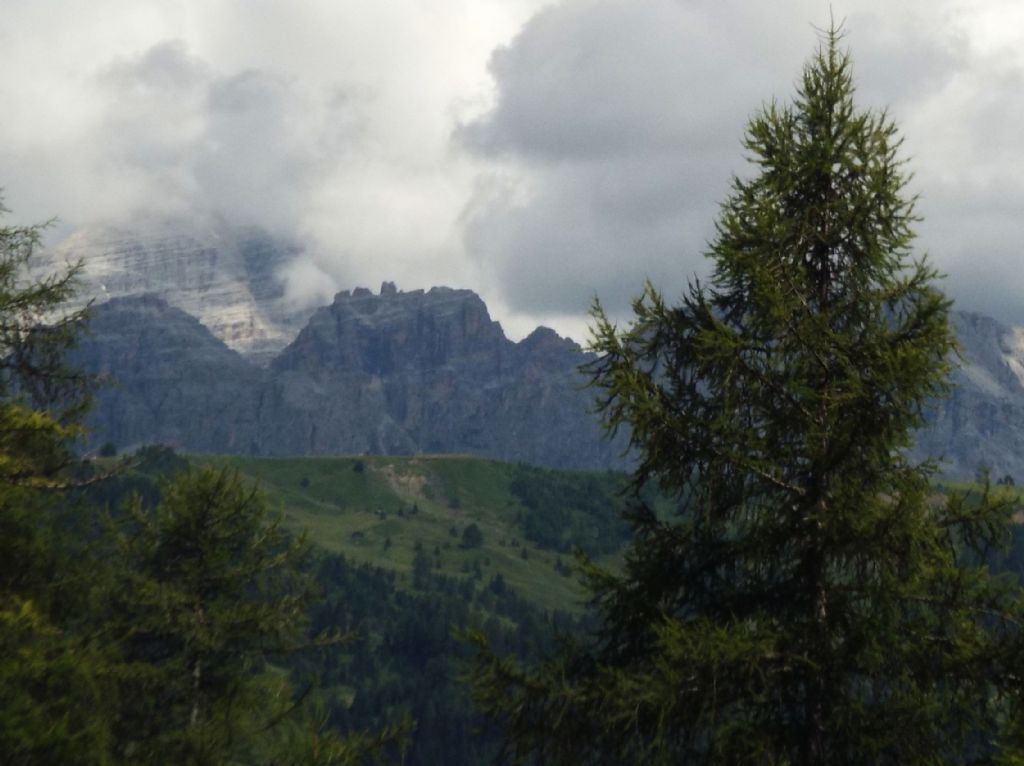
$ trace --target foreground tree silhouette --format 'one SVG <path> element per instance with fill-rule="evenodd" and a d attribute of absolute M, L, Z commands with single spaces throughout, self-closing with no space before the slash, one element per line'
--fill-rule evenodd
<path fill-rule="evenodd" d="M 73 442 L 82 435 L 80 419 L 88 404 L 90 387 L 88 377 L 66 364 L 64 356 L 73 346 L 86 315 L 84 311 L 58 313 L 74 290 L 76 267 L 40 278 L 30 277 L 29 266 L 45 226 L 1 225 L 0 230 L 0 755 L 0 761 L 12 764 L 60 763 L 83 764 L 104 763 L 109 734 L 102 704 L 110 689 L 103 681 L 104 660 L 94 642 L 72 630 L 87 609 L 89 584 L 65 549 L 65 531 L 56 522 L 53 506 L 66 477 L 61 471 L 74 461 Z M 0 219 L 8 212 L 0 200 Z"/>
<path fill-rule="evenodd" d="M 93 380 L 65 359 L 83 328 L 88 312 L 67 310 L 65 303 L 73 296 L 77 266 L 45 277 L 32 277 L 29 267 L 44 227 L 0 226 L 0 762 L 7 765 L 53 764 L 91 766 L 120 763 L 261 764 L 332 766 L 377 762 L 401 750 L 410 725 L 395 725 L 376 732 L 341 733 L 327 729 L 324 717 L 303 709 L 283 670 L 268 663 L 273 658 L 338 642 L 339 636 L 306 637 L 307 608 L 316 594 L 305 570 L 307 545 L 285 533 L 259 493 L 246 489 L 233 474 L 202 469 L 162 485 L 160 503 L 148 509 L 139 497 L 126 508 L 117 530 L 105 535 L 96 520 L 102 511 L 72 491 L 104 478 L 75 458 Z M 184 460 L 151 447 L 147 460 L 167 467 Z"/>
<path fill-rule="evenodd" d="M 116 637 L 121 663 L 118 669 L 120 708 L 114 726 L 118 759 L 135 764 L 308 764 L 339 766 L 375 762 L 401 747 L 408 726 L 395 725 L 376 732 L 339 733 L 326 730 L 302 706 L 303 699 L 280 668 L 275 671 L 270 662 L 340 642 L 336 635 L 307 636 L 309 605 L 317 595 L 306 569 L 312 550 L 304 538 L 293 538 L 282 529 L 280 516 L 270 513 L 265 496 L 230 470 L 206 468 L 181 472 L 161 484 L 160 503 L 147 509 L 137 497 L 128 505 L 115 541 L 123 566 L 109 627 Z"/>
<path fill-rule="evenodd" d="M 925 401 L 944 392 L 953 344 L 945 300 L 925 259 L 911 257 L 913 209 L 895 127 L 885 114 L 855 109 L 850 60 L 833 28 L 805 68 L 793 106 L 768 105 L 748 126 L 745 145 L 757 175 L 733 181 L 709 254 L 715 264 L 710 286 L 693 283 L 679 306 L 669 307 L 653 285 L 634 303 L 635 321 L 621 333 L 597 305 L 594 348 L 601 356 L 591 369 L 606 427 L 628 427 L 639 463 L 634 488 L 653 482 L 677 500 L 678 513 L 663 519 L 638 503 L 631 515 L 635 536 L 620 574 L 583 563 L 602 626 L 590 645 L 573 645 L 538 669 L 525 669 L 482 650 L 473 677 L 479 704 L 507 726 L 510 755 L 554 763 L 922 763 L 983 761 L 993 756 L 1016 689 L 1021 588 L 973 563 L 1007 539 L 1010 508 L 988 496 L 935 500 L 928 481 L 935 466 L 910 464 L 905 454 Z"/>

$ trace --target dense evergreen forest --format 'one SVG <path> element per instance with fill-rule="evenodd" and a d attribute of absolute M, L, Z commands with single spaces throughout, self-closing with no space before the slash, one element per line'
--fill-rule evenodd
<path fill-rule="evenodd" d="M 336 752 L 318 762 L 404 762 L 410 764 L 481 764 L 493 762 L 504 742 L 504 733 L 475 707 L 465 680 L 474 651 L 466 633 L 475 630 L 496 653 L 532 664 L 558 650 L 558 636 L 583 640 L 596 628 L 593 617 L 578 609 L 552 612 L 519 595 L 500 573 L 447 574 L 435 567 L 433 552 L 421 545 L 410 572 L 359 562 L 321 548 L 307 551 L 298 569 L 305 580 L 304 616 L 293 616 L 303 631 L 290 650 L 244 665 L 243 674 L 260 681 L 260 693 L 275 700 L 286 687 L 289 704 L 274 710 L 282 717 L 269 732 L 252 732 L 243 715 L 231 722 L 239 737 L 254 736 L 242 749 L 232 744 L 232 758 L 248 763 L 313 762 L 310 742 L 335 742 Z M 167 687 L 170 674 L 182 672 L 180 661 L 149 645 L 142 654 L 155 676 L 134 688 L 122 678 L 100 714 L 77 696 L 75 683 L 83 683 L 87 694 L 112 694 L 106 673 L 139 674 L 140 656 L 125 662 L 124 647 L 104 646 L 103 633 L 138 624 L 142 611 L 124 586 L 141 587 L 122 545 L 140 531 L 132 516 L 158 509 L 173 477 L 202 471 L 202 465 L 165 447 L 148 447 L 119 461 L 109 459 L 76 464 L 70 474 L 74 486 L 37 518 L 35 551 L 50 573 L 63 572 L 62 582 L 50 592 L 90 652 L 74 670 L 80 677 L 48 702 L 64 705 L 65 730 L 13 762 L 40 763 L 55 756 L 82 763 L 161 761 L 162 755 L 143 756 L 141 745 L 117 729 L 143 726 L 146 715 L 162 719 L 176 692 Z M 517 520 L 525 535 L 536 535 L 534 511 L 549 509 L 562 520 L 561 531 L 582 525 L 574 512 L 593 518 L 595 529 L 614 528 L 623 523 L 614 507 L 625 477 L 554 472 L 522 466 L 509 466 L 511 494 L 523 503 Z M 1012 545 L 990 555 L 993 568 L 1019 578 L 1024 569 L 1024 530 L 1015 526 Z M 563 538 L 547 538 L 540 532 L 539 541 L 554 553 L 565 550 Z M 355 733 L 370 733 L 346 750 L 339 744 Z M 74 755 L 57 747 L 61 735 L 74 743 Z M 287 687 L 266 686 L 267 676 L 288 680 Z M 165 749 L 172 731 L 152 732 Z M 8 728 L 8 752 L 19 752 L 12 731 Z M 561 580 L 562 574 L 548 567 L 548 577 Z M 130 715 L 111 701 L 133 706 Z M 603 552 L 607 545 L 592 545 L 592 554 Z M 140 707 L 139 694 L 144 694 L 150 705 Z M 70 712 L 96 720 L 75 720 Z"/>
<path fill-rule="evenodd" d="M 387 762 L 398 761 L 402 753 L 407 764 L 479 764 L 491 762 L 500 749 L 501 733 L 474 708 L 465 680 L 471 648 L 465 634 L 476 630 L 498 649 L 525 661 L 535 661 L 554 650 L 558 635 L 579 636 L 587 629 L 581 609 L 550 611 L 519 595 L 500 572 L 484 574 L 487 567 L 472 568 L 464 574 L 447 574 L 435 568 L 434 554 L 419 544 L 408 572 L 348 560 L 344 555 L 321 549 L 311 550 L 301 566 L 315 594 L 308 602 L 306 637 L 314 645 L 317 635 L 340 638 L 268 661 L 279 673 L 287 673 L 294 698 L 300 698 L 321 732 L 395 732 L 393 740 L 363 757 L 381 756 Z M 144 509 L 158 508 L 167 478 L 191 469 L 188 460 L 165 447 L 148 447 L 128 457 L 123 468 L 93 483 L 114 461 L 77 466 L 76 477 L 87 484 L 68 493 L 61 517 L 74 521 L 77 539 L 92 539 L 89 549 L 102 561 L 110 524 L 116 529 L 131 521 L 123 510 L 134 499 Z M 613 509 L 625 477 L 603 474 L 560 473 L 523 466 L 509 466 L 513 495 L 529 497 L 519 523 L 529 530 L 533 511 L 563 507 L 570 520 L 581 490 L 590 490 L 584 512 L 595 515 L 595 528 L 614 527 L 619 521 Z M 559 581 L 568 575 L 568 557 L 563 574 L 545 565 L 548 578 Z M 357 473 L 344 460 L 345 473 L 362 474 L 373 459 L 365 458 Z M 561 539 L 550 545 L 553 554 L 567 549 Z M 602 513 L 589 505 L 601 499 L 607 502 Z M 285 731 L 299 725 L 286 719 L 281 726 Z M 296 713 L 294 719 L 309 721 Z"/>

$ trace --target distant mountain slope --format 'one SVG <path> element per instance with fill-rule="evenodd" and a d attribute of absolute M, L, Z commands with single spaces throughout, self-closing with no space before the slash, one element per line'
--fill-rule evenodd
<path fill-rule="evenodd" d="M 469 457 L 431 457 L 290 458 L 192 457 L 193 462 L 231 466 L 255 483 L 285 515 L 286 524 L 297 532 L 306 531 L 316 545 L 345 555 L 349 560 L 403 572 L 408 587 L 417 544 L 430 553 L 434 572 L 457 578 L 483 565 L 488 580 L 497 573 L 526 598 L 547 609 L 576 610 L 582 605 L 583 592 L 576 578 L 567 576 L 574 549 L 579 546 L 595 557 L 618 554 L 629 534 L 620 517 L 626 503 L 621 493 L 627 481 L 626 474 L 553 471 Z M 464 544 L 462 533 L 471 523 L 483 532 L 479 546 Z M 557 526 L 558 537 L 549 534 L 549 526 Z"/>
<path fill-rule="evenodd" d="M 87 421 L 93 446 L 109 442 L 122 446 L 158 443 L 186 446 L 197 452 L 250 453 L 258 442 L 257 412 L 265 372 L 216 339 L 197 319 L 154 296 L 116 298 L 94 308 L 88 334 L 84 335 L 71 360 L 102 376 L 104 383 L 97 389 L 95 406 Z"/>
<path fill-rule="evenodd" d="M 85 294 L 116 298 L 95 307 L 94 336 L 85 340 L 78 357 L 88 369 L 107 372 L 120 383 L 101 392 L 92 421 L 94 445 L 109 440 L 120 446 L 162 441 L 186 450 L 257 455 L 466 453 L 555 467 L 626 468 L 623 438 L 609 445 L 590 411 L 591 396 L 577 367 L 589 357 L 575 344 L 542 327 L 518 344 L 508 340 L 476 293 L 446 288 L 402 292 L 386 282 L 379 295 L 364 289 L 339 293 L 332 304 L 313 311 L 288 307 L 277 271 L 296 252 L 254 230 L 160 228 L 145 237 L 111 229 L 82 231 L 45 257 L 37 268 L 44 272 L 66 257 L 85 257 Z M 997 479 L 1008 475 L 1024 483 L 1024 328 L 1011 328 L 983 315 L 952 312 L 962 354 L 952 395 L 928 407 L 929 426 L 918 433 L 914 456 L 941 458 L 944 475 L 969 479 L 984 465 Z"/>
<path fill-rule="evenodd" d="M 213 334 L 235 350 L 263 364 L 292 340 L 314 309 L 288 301 L 279 270 L 298 254 L 300 248 L 275 239 L 262 230 L 209 223 L 162 221 L 157 223 L 147 222 L 136 227 L 95 226 L 78 230 L 58 245 L 41 253 L 34 267 L 37 273 L 50 273 L 81 259 L 82 265 L 80 303 L 152 294 L 198 318 Z"/>
<path fill-rule="evenodd" d="M 197 321 L 154 296 L 112 300 L 95 308 L 91 336 L 85 339 L 74 360 L 87 369 L 110 376 L 118 383 L 101 391 L 89 423 L 93 447 L 111 441 L 121 448 L 160 441 L 188 451 L 257 455 L 465 453 L 560 468 L 626 467 L 622 439 L 607 441 L 590 410 L 591 396 L 577 367 L 589 358 L 577 345 L 542 327 L 518 344 L 507 339 L 475 292 L 442 288 L 404 293 L 386 283 L 378 296 L 367 290 L 340 293 L 331 306 L 319 309 L 293 343 L 264 370 L 230 350 Z"/>
<path fill-rule="evenodd" d="M 929 426 L 918 433 L 914 456 L 942 458 L 941 473 L 952 477 L 967 478 L 975 476 L 980 468 L 987 467 L 995 480 L 1008 475 L 1018 482 L 1024 482 L 1024 328 L 1006 326 L 989 317 L 977 313 L 953 312 L 952 317 L 962 356 L 952 378 L 954 385 L 949 398 L 932 403 L 927 412 Z"/>

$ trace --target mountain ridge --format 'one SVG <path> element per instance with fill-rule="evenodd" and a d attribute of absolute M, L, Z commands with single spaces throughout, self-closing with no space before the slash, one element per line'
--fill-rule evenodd
<path fill-rule="evenodd" d="M 576 344 L 543 327 L 518 343 L 508 339 L 475 292 L 448 288 L 403 292 L 386 282 L 378 295 L 364 289 L 340 292 L 330 306 L 317 310 L 295 340 L 263 367 L 228 348 L 197 320 L 154 295 L 114 299 L 93 308 L 92 329 L 72 359 L 88 371 L 116 378 L 118 382 L 97 392 L 97 405 L 88 422 L 94 446 L 108 441 L 122 448 L 159 441 L 187 451 L 253 455 L 383 454 L 463 453 L 562 468 L 625 468 L 624 440 L 608 441 L 590 411 L 591 401 L 578 367 L 592 357 Z"/>
<path fill-rule="evenodd" d="M 90 423 L 96 445 L 109 441 L 121 447 L 160 441 L 191 451 L 257 455 L 467 453 L 562 468 L 627 468 L 624 436 L 609 445 L 596 419 L 578 367 L 592 357 L 575 343 L 542 326 L 517 343 L 508 339 L 479 296 L 469 290 L 442 287 L 405 291 L 386 281 L 378 294 L 364 287 L 338 292 L 328 306 L 301 306 L 288 298 L 284 267 L 303 251 L 258 229 L 243 230 L 216 223 L 183 225 L 165 221 L 148 229 L 101 227 L 80 231 L 43 255 L 34 271 L 45 274 L 81 257 L 84 265 L 80 305 L 95 297 L 93 339 L 85 339 L 77 358 L 89 370 L 119 378 L 119 385 L 102 389 Z M 927 404 L 927 426 L 917 432 L 912 457 L 942 459 L 941 472 L 948 477 L 972 478 L 985 467 L 997 478 L 1024 479 L 1024 328 L 1009 326 L 977 312 L 952 311 L 951 318 L 960 346 L 950 397 Z"/>

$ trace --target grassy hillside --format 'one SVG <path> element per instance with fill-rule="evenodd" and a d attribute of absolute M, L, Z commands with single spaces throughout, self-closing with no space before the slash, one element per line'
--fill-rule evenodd
<path fill-rule="evenodd" d="M 159 494 L 155 476 L 174 472 L 190 462 L 232 467 L 265 492 L 293 529 L 304 530 L 326 553 L 315 558 L 315 576 L 322 595 L 310 611 L 311 630 L 353 634 L 352 643 L 330 648 L 321 655 L 285 660 L 279 670 L 292 673 L 297 689 L 316 679 L 315 703 L 325 712 L 327 725 L 341 731 L 372 730 L 407 717 L 416 722 L 407 762 L 411 766 L 440 763 L 467 766 L 493 762 L 500 743 L 496 731 L 483 726 L 461 679 L 472 650 L 458 635 L 468 627 L 482 632 L 497 652 L 531 662 L 554 648 L 556 631 L 582 637 L 594 624 L 579 608 L 584 594 L 569 569 L 576 544 L 614 565 L 628 534 L 619 517 L 627 477 L 620 474 L 553 471 L 468 457 L 361 457 L 265 459 L 215 456 L 182 457 L 156 446 L 134 456 L 131 470 L 84 488 L 94 505 L 117 507 L 131 491 L 153 504 Z M 1018 574 L 1024 570 L 1024 527 L 1015 528 L 1012 549 L 991 559 L 993 567 Z M 972 484 L 936 485 L 935 502 L 952 490 L 977 490 Z M 1008 499 L 1019 499 L 1016 488 L 1000 488 Z M 653 503 L 660 514 L 668 511 L 664 499 Z M 466 529 L 479 530 L 477 541 Z"/>
<path fill-rule="evenodd" d="M 412 583 L 419 549 L 421 567 L 429 566 L 433 572 L 458 577 L 471 576 L 485 583 L 498 575 L 525 598 L 545 609 L 577 610 L 584 594 L 569 569 L 576 544 L 607 561 L 625 540 L 625 528 L 618 519 L 624 504 L 621 494 L 626 478 L 620 474 L 552 471 L 470 457 L 450 456 L 400 458 L 388 457 L 251 458 L 215 457 L 194 458 L 199 462 L 232 466 L 260 487 L 282 511 L 289 527 L 306 530 L 314 543 L 358 563 L 368 563 L 397 571 L 400 585 Z M 480 545 L 472 545 L 474 534 L 465 532 L 473 524 L 480 532 Z"/>
<path fill-rule="evenodd" d="M 581 547 L 600 561 L 613 564 L 628 536 L 620 517 L 626 503 L 622 493 L 628 477 L 615 473 L 556 471 L 465 456 L 256 458 L 225 456 L 190 456 L 190 462 L 232 467 L 262 489 L 293 530 L 307 532 L 312 542 L 357 564 L 369 564 L 396 572 L 398 588 L 413 585 L 418 549 L 421 568 L 460 580 L 470 577 L 482 588 L 498 575 L 526 600 L 544 609 L 578 611 L 585 595 L 571 569 L 574 547 Z M 968 482 L 937 482 L 936 501 L 947 492 L 969 492 L 977 486 Z M 994 491 L 1020 504 L 1018 487 L 993 487 Z M 162 458 L 144 471 L 149 475 L 175 468 Z M 466 530 L 473 524 L 480 532 L 480 545 L 467 545 Z M 664 499 L 644 498 L 664 511 Z M 128 478 L 128 489 L 142 490 Z"/>

